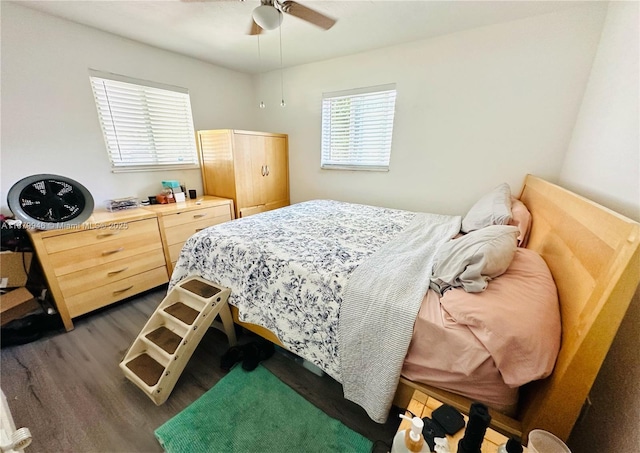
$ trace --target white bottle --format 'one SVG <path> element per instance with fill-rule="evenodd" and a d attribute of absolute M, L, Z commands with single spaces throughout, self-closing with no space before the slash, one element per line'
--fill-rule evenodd
<path fill-rule="evenodd" d="M 400 413 L 400 417 L 411 421 L 411 429 L 399 431 L 395 436 L 392 444 L 391 453 L 429 453 L 430 451 L 429 447 L 424 440 L 422 433 L 424 423 L 420 417 L 408 417 Z"/>

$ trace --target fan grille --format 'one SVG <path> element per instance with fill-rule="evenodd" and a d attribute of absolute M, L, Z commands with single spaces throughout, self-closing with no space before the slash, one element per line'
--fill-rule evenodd
<path fill-rule="evenodd" d="M 50 179 L 46 179 L 31 184 L 25 187 L 20 193 L 20 203 L 25 213 L 31 217 L 40 221 L 47 222 L 64 222 L 72 220 L 78 217 L 83 211 L 85 207 L 85 201 L 84 196 L 69 183 L 62 181 Z"/>
<path fill-rule="evenodd" d="M 27 223 L 24 227 L 44 230 L 62 228 L 83 223 L 91 216 L 94 206 L 94 200 L 90 193 L 83 185 L 72 179 L 61 176 L 49 174 L 39 174 L 24 178 L 13 185 L 9 191 L 7 198 L 9 207 L 17 219 Z"/>

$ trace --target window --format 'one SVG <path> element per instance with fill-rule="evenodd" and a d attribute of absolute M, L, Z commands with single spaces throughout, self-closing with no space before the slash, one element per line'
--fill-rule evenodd
<path fill-rule="evenodd" d="M 90 79 L 96 103 L 98 114 L 113 172 L 197 168 L 198 160 L 189 94 L 186 89 L 164 85 L 96 71 L 91 71 Z"/>
<path fill-rule="evenodd" d="M 323 94 L 322 111 L 322 137 L 321 168 L 328 169 L 369 170 L 388 171 L 391 149 L 396 93 L 395 84 Z"/>

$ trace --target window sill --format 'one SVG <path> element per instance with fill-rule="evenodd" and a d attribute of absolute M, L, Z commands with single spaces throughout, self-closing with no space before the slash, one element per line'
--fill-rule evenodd
<path fill-rule="evenodd" d="M 321 165 L 321 170 L 336 170 L 359 171 L 384 172 L 389 172 L 389 166 L 361 166 L 351 165 L 353 166 L 347 165 Z"/>

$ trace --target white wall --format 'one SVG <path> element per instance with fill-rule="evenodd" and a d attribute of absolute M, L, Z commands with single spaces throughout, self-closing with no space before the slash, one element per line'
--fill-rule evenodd
<path fill-rule="evenodd" d="M 261 129 L 290 133 L 290 173 L 292 202 L 316 198 L 329 198 L 431 212 L 464 213 L 481 194 L 506 180 L 517 194 L 527 172 L 553 180 L 558 177 L 587 81 L 606 11 L 606 4 L 595 4 L 517 21 L 484 27 L 435 38 L 291 68 L 284 71 L 286 109 L 279 108 L 280 88 L 279 71 L 263 76 L 261 94 L 267 104 L 260 117 Z M 391 82 L 397 83 L 397 102 L 390 171 L 386 173 L 320 170 L 321 93 Z"/>
<path fill-rule="evenodd" d="M 255 78 L 131 41 L 8 3 L 2 3 L 2 200 L 2 211 L 6 212 L 6 192 L 19 178 L 38 173 L 56 173 L 76 179 L 87 186 L 99 205 L 107 199 L 131 195 L 144 196 L 158 192 L 160 179 L 179 179 L 201 190 L 200 171 L 112 174 L 110 170 L 88 80 L 88 67 L 190 88 L 196 129 L 221 128 L 258 129 L 290 133 L 291 201 L 323 197 L 434 212 L 463 213 L 479 194 L 506 180 L 517 193 L 527 172 L 551 179 L 557 178 L 580 103 L 606 11 L 604 5 L 594 5 L 468 31 L 284 70 L 286 108 L 280 108 L 279 72 L 268 73 L 258 85 Z M 322 92 L 387 83 L 396 81 L 398 94 L 390 173 L 330 171 L 319 169 L 320 137 L 320 101 Z M 258 110 L 253 86 L 261 86 L 268 109 Z"/>
<path fill-rule="evenodd" d="M 2 68 L 1 95 L 1 198 L 2 212 L 7 214 L 6 196 L 12 185 L 21 178 L 38 173 L 54 173 L 75 179 L 87 187 L 100 207 L 107 199 L 128 196 L 144 197 L 160 192 L 163 179 L 177 179 L 202 193 L 200 170 L 155 172 L 111 173 L 89 81 L 88 69 L 91 68 L 188 88 L 190 92 L 195 128 L 253 128 L 253 83 L 250 76 L 135 42 L 25 8 L 12 3 L 2 2 L 1 33 Z"/>
<path fill-rule="evenodd" d="M 638 2 L 611 2 L 608 11 L 590 78 L 560 177 L 560 184 L 640 222 L 640 117 L 639 112 L 640 54 L 640 10 Z M 640 385 L 640 363 L 638 352 L 640 341 L 640 291 L 637 291 L 591 392 L 592 407 L 582 421 L 577 424 L 569 441 L 572 451 L 625 452 L 640 451 Z"/>
<path fill-rule="evenodd" d="M 638 2 L 611 2 L 588 86 L 559 179 L 565 186 L 626 215 L 640 221 L 640 142 L 639 133 L 640 121 L 638 101 L 640 97 L 639 84 L 640 79 L 639 62 Z"/>

